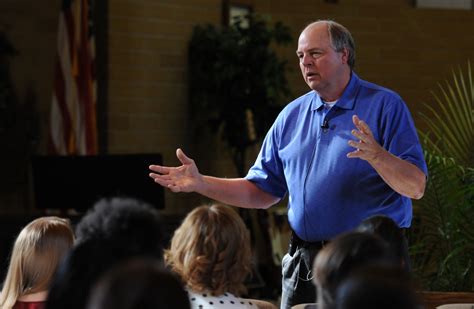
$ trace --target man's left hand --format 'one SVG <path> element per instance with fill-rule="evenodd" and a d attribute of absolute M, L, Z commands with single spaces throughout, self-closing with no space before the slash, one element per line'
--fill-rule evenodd
<path fill-rule="evenodd" d="M 378 144 L 374 137 L 372 132 L 369 127 L 364 121 L 359 119 L 357 115 L 354 115 L 352 118 L 354 124 L 356 128 L 351 131 L 352 135 L 354 135 L 360 141 L 351 140 L 347 143 L 352 147 L 356 148 L 356 150 L 347 154 L 347 158 L 359 158 L 367 161 L 370 163 L 375 163 L 387 151 Z"/>

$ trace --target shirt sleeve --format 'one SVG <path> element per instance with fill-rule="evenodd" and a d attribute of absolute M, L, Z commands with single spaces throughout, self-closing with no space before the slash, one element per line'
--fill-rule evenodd
<path fill-rule="evenodd" d="M 245 179 L 246 179 L 256 184 L 259 188 L 272 195 L 279 198 L 283 198 L 287 192 L 287 186 L 282 162 L 279 156 L 279 128 L 282 123 L 283 119 L 282 115 L 279 116 L 267 134 L 264 140 L 259 154 L 254 164 L 250 169 Z"/>
<path fill-rule="evenodd" d="M 428 170 L 424 155 L 416 130 L 412 117 L 405 103 L 400 98 L 393 104 L 391 104 L 383 118 L 383 147 L 396 156 L 415 165 L 428 177 Z"/>

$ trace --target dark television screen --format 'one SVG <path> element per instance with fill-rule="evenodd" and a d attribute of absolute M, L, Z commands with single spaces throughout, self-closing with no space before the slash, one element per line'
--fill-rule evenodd
<path fill-rule="evenodd" d="M 157 184 L 148 176 L 149 172 L 148 165 L 153 164 L 162 164 L 162 158 L 160 154 L 129 154 L 125 155 L 64 156 L 36 156 L 32 157 L 33 188 L 35 196 L 35 204 L 37 209 L 75 209 L 79 211 L 84 211 L 91 207 L 99 198 L 117 196 L 133 197 L 149 203 L 159 209 L 164 208 L 163 188 Z"/>

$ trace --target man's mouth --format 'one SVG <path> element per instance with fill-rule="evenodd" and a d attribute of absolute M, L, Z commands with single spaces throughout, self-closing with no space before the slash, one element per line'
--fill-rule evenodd
<path fill-rule="evenodd" d="M 307 74 L 306 72 L 306 77 L 307 79 L 311 79 L 317 76 L 317 73 L 312 72 L 308 72 Z"/>

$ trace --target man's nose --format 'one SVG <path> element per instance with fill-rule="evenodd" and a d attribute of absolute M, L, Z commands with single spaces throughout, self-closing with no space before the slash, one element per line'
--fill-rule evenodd
<path fill-rule="evenodd" d="M 308 54 L 304 54 L 301 60 L 301 63 L 305 66 L 309 66 L 313 64 L 311 56 Z"/>

